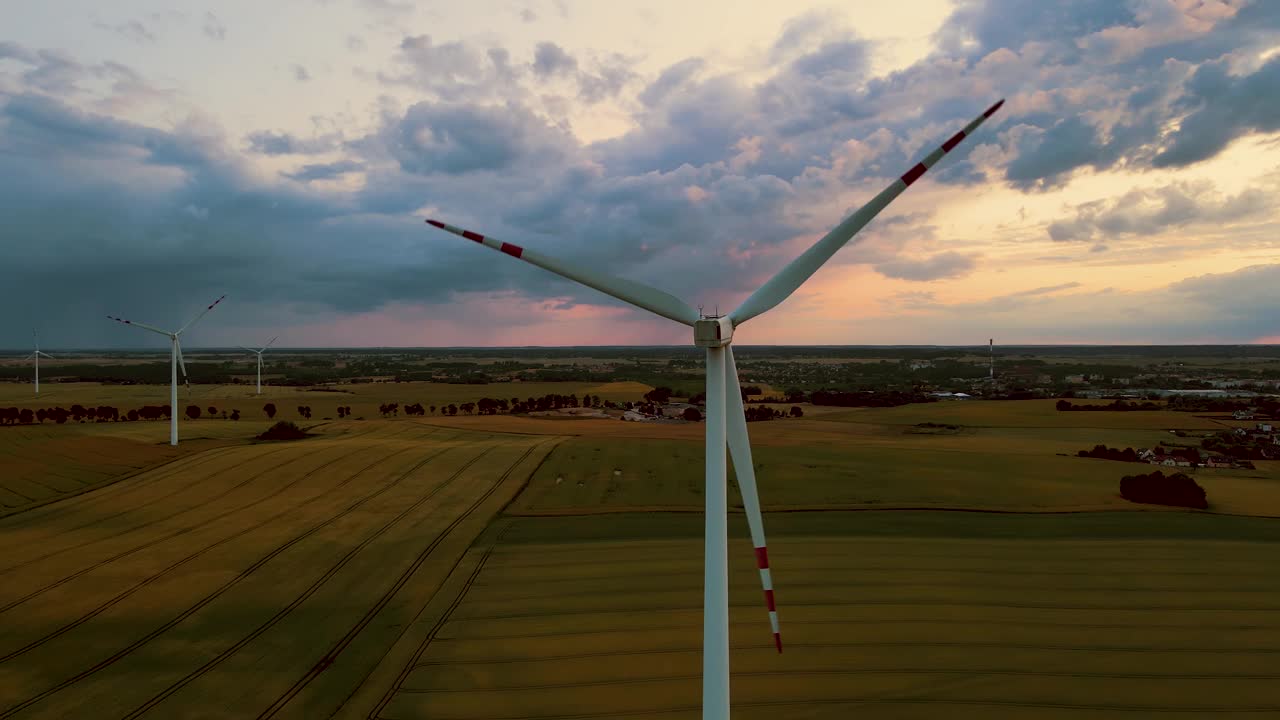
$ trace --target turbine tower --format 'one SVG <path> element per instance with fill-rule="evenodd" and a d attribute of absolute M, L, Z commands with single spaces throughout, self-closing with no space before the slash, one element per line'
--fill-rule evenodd
<path fill-rule="evenodd" d="M 549 256 L 429 218 L 427 223 L 592 288 L 663 317 L 692 327 L 694 345 L 706 349 L 706 407 L 703 662 L 702 716 L 704 720 L 728 720 L 730 704 L 727 539 L 727 484 L 726 445 L 734 461 L 777 651 L 782 648 L 754 470 L 736 366 L 731 346 L 734 330 L 743 323 L 775 307 L 792 294 L 863 227 L 947 153 L 970 135 L 1003 104 L 1003 99 L 990 107 L 775 275 L 728 315 L 706 315 L 666 292 L 588 267 Z"/>
<path fill-rule="evenodd" d="M 256 355 L 257 377 L 257 387 L 256 394 L 261 395 L 261 381 L 262 359 L 262 355 L 279 336 L 275 336 L 263 348 L 256 350 L 244 346 L 240 346 L 243 350 Z"/>
<path fill-rule="evenodd" d="M 993 342 L 993 337 L 989 341 L 989 380 L 994 382 L 994 365 Z"/>
<path fill-rule="evenodd" d="M 35 349 L 32 354 L 23 359 L 34 359 L 34 386 L 35 394 L 39 395 L 39 360 L 41 356 L 50 359 L 54 359 L 52 356 L 39 350 L 38 332 L 33 329 L 33 335 L 35 339 Z"/>
<path fill-rule="evenodd" d="M 182 333 L 193 325 L 226 297 L 223 295 L 206 307 L 207 308 L 175 332 L 165 331 L 152 326 L 108 315 L 109 319 L 169 337 L 171 346 L 171 412 L 170 445 L 174 446 L 178 445 L 178 403 L 177 374 L 180 366 L 185 380 L 187 375 L 181 351 L 179 337 Z"/>

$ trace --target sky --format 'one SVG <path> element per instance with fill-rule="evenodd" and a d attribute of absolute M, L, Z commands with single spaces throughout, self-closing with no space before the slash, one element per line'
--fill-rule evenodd
<path fill-rule="evenodd" d="M 168 1 L 0 0 L 0 348 L 26 349 L 38 327 L 43 347 L 163 347 L 166 339 L 112 323 L 106 314 L 175 329 L 221 294 L 228 298 L 183 337 L 186 347 L 257 345 L 279 334 L 282 347 L 606 345 L 688 344 L 691 330 L 424 224 L 429 217 L 661 288 L 709 311 L 727 312 L 797 255 L 999 98 L 1002 109 L 884 211 L 785 303 L 736 329 L 735 341 L 748 344 L 1168 344 L 1280 343 L 1280 3 L 1263 0 L 896 0 L 890 3 L 484 0 L 456 3 L 391 0 Z"/>

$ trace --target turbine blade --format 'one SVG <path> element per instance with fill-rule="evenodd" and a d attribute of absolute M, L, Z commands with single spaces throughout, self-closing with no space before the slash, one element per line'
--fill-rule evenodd
<path fill-rule="evenodd" d="M 270 347 L 275 341 L 280 336 L 276 336 L 271 339 L 262 349 L 262 351 L 264 351 Z"/>
<path fill-rule="evenodd" d="M 860 230 L 940 159 L 973 132 L 1004 103 L 1000 100 L 971 122 L 850 216 L 759 288 L 728 316 L 735 326 L 767 311 L 784 301 L 810 277 Z"/>
<path fill-rule="evenodd" d="M 507 254 L 641 308 L 683 324 L 691 326 L 700 318 L 698 311 L 666 292 L 629 280 L 558 259 L 428 218 L 428 224 Z"/>
<path fill-rule="evenodd" d="M 42 351 L 36 351 L 35 355 L 36 354 L 37 354 L 46 358 L 51 359 L 57 359 L 50 355 Z"/>
<path fill-rule="evenodd" d="M 181 371 L 184 379 L 187 383 L 189 388 L 189 383 L 186 369 L 181 347 L 180 341 L 175 341 L 176 352 L 179 365 Z"/>
<path fill-rule="evenodd" d="M 727 443 L 740 490 L 747 519 L 777 652 L 782 653 L 779 623 L 775 600 L 762 519 L 741 391 L 731 346 L 726 346 L 725 380 L 726 388 Z"/>
<path fill-rule="evenodd" d="M 254 349 L 243 346 L 237 346 L 244 350 L 250 353 L 256 354 L 260 351 Z"/>
<path fill-rule="evenodd" d="M 133 321 L 126 320 L 118 317 L 107 315 L 108 318 L 124 324 L 151 331 L 171 338 L 174 334 L 152 326 Z"/>
<path fill-rule="evenodd" d="M 224 294 L 207 307 L 174 334 L 180 334 L 195 323 L 211 310 L 227 296 Z"/>

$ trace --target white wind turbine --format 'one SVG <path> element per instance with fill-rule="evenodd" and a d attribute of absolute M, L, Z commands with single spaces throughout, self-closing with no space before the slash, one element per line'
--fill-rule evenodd
<path fill-rule="evenodd" d="M 666 292 L 587 267 L 551 257 L 431 219 L 427 223 L 545 269 L 682 324 L 693 326 L 695 345 L 706 349 L 706 407 L 703 672 L 702 715 L 705 720 L 728 720 L 730 707 L 728 609 L 726 443 L 732 455 L 759 569 L 776 646 L 781 653 L 781 641 L 747 429 L 736 367 L 730 345 L 735 327 L 783 302 L 886 206 L 1003 105 L 1003 99 L 985 111 L 775 275 L 727 316 L 706 316 Z"/>
<path fill-rule="evenodd" d="M 50 359 L 56 359 L 48 354 L 40 351 L 38 340 L 38 332 L 33 329 L 33 335 L 35 339 L 35 349 L 32 354 L 23 359 L 34 359 L 34 386 L 35 394 L 39 395 L 39 360 L 41 356 Z"/>
<path fill-rule="evenodd" d="M 171 347 L 171 413 L 170 444 L 174 446 L 178 445 L 178 419 L 179 411 L 177 399 L 177 373 L 180 365 L 185 380 L 187 375 L 182 355 L 179 336 L 216 306 L 226 295 L 222 295 L 203 311 L 175 332 L 171 332 L 159 329 L 155 327 L 109 315 L 107 317 L 118 322 L 140 328 L 166 336 L 170 339 Z"/>
<path fill-rule="evenodd" d="M 240 346 L 243 350 L 256 355 L 257 375 L 257 387 L 256 394 L 261 395 L 261 381 L 262 359 L 262 355 L 279 336 L 275 336 L 263 348 L 256 350 L 244 346 Z"/>

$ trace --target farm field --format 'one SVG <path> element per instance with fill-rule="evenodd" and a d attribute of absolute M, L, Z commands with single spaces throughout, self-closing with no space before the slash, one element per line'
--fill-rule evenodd
<path fill-rule="evenodd" d="M 295 443 L 247 445 L 193 453 L 164 467 L 90 493 L 1 520 L 0 595 L 0 718 L 203 717 L 305 717 L 340 704 L 417 612 L 496 511 L 509 501 L 556 439 L 521 438 L 416 427 L 406 423 L 350 423 L 328 436 Z"/>
<path fill-rule="evenodd" d="M 746 718 L 1155 717 L 1170 712 L 1205 717 L 1269 716 L 1280 712 L 1278 547 L 1280 528 L 1268 520 L 1170 513 L 995 516 L 972 513 L 873 512 L 777 514 L 766 517 L 785 652 L 774 652 L 743 520 L 732 521 L 730 597 L 734 716 Z M 697 516 L 634 516 L 506 519 L 460 565 L 453 604 L 409 630 L 393 687 L 376 698 L 372 717 L 453 720 L 513 718 L 700 718 L 701 522 Z M 338 717 L 366 717 L 352 709 Z"/>
<path fill-rule="evenodd" d="M 95 423 L 1 428 L 0 450 L 26 476 L 52 485 L 80 478 L 63 499 L 0 517 L 0 720 L 34 718 L 485 718 L 699 717 L 703 425 L 496 416 L 323 420 L 315 400 L 310 439 L 287 444 L 251 441 L 269 421 L 184 420 L 179 448 L 169 448 L 165 422 Z M 1280 559 L 1280 471 L 1263 461 L 1256 471 L 1198 470 L 1211 513 L 1132 504 L 1118 496 L 1118 478 L 1146 466 L 1067 456 L 1098 443 L 1139 446 L 1172 439 L 1167 429 L 1223 426 L 1185 413 L 1058 413 L 1049 402 L 963 402 L 826 413 L 750 425 L 786 651 L 774 653 L 741 512 L 731 516 L 731 595 L 735 718 L 1150 717 L 1176 710 L 1199 718 L 1280 715 Z M 494 387 L 416 384 L 352 386 L 400 391 L 398 401 L 371 393 L 356 402 L 417 401 L 403 391 L 442 388 L 495 397 Z M 921 422 L 955 422 L 956 432 L 918 433 Z"/>

